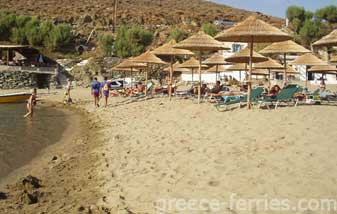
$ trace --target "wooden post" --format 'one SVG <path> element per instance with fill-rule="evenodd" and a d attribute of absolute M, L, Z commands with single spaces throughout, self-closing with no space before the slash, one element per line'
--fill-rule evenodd
<path fill-rule="evenodd" d="M 145 87 L 146 85 L 145 90 L 145 96 L 147 96 L 147 89 L 148 75 L 149 69 L 150 67 L 148 62 L 146 72 L 145 76 L 146 74 Z"/>
<path fill-rule="evenodd" d="M 132 87 L 133 79 L 132 81 L 133 75 L 133 67 L 131 67 L 130 75 L 131 79 L 130 84 L 130 89 L 132 89 Z"/>
<path fill-rule="evenodd" d="M 307 90 L 308 88 L 308 78 L 307 65 L 305 67 L 305 76 L 306 80 L 305 81 L 305 86 Z"/>
<path fill-rule="evenodd" d="M 202 84 L 201 77 L 201 69 L 202 61 L 201 57 L 202 53 L 200 49 L 199 56 L 199 78 L 198 93 L 198 104 L 200 104 L 201 98 L 201 88 Z"/>
<path fill-rule="evenodd" d="M 286 85 L 287 81 L 287 64 L 286 53 L 284 53 L 284 85 Z"/>
<path fill-rule="evenodd" d="M 168 90 L 169 95 L 169 99 L 171 100 L 172 94 L 172 90 L 173 74 L 173 57 L 171 54 L 170 59 L 170 73 L 169 86 L 168 88 L 169 92 Z"/>
<path fill-rule="evenodd" d="M 268 83 L 268 91 L 270 91 L 271 87 L 271 71 L 269 67 L 268 72 L 269 70 Z"/>
<path fill-rule="evenodd" d="M 216 82 L 218 79 L 218 65 L 216 65 Z"/>
<path fill-rule="evenodd" d="M 253 42 L 253 37 L 251 40 L 250 46 L 250 50 L 249 67 L 249 75 L 248 86 L 247 103 L 247 109 L 250 110 L 251 108 L 251 101 L 252 85 L 252 74 L 253 64 L 252 60 L 253 56 L 253 47 L 254 43 Z"/>
<path fill-rule="evenodd" d="M 192 68 L 192 84 L 193 86 L 194 76 L 194 68 Z"/>

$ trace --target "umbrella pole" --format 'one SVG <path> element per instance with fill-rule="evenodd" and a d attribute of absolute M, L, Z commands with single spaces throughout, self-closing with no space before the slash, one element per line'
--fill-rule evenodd
<path fill-rule="evenodd" d="M 169 88 L 169 98 L 171 101 L 172 94 L 172 90 L 173 74 L 173 56 L 171 56 L 170 59 L 170 78 L 169 85 L 168 90 Z"/>
<path fill-rule="evenodd" d="M 130 77 L 131 75 L 130 87 L 132 90 L 132 86 L 133 80 L 132 81 L 133 75 L 133 69 L 131 66 Z"/>
<path fill-rule="evenodd" d="M 252 63 L 253 51 L 253 47 L 254 43 L 253 42 L 253 37 L 250 45 L 250 50 L 249 67 L 249 76 L 248 85 L 247 104 L 247 109 L 250 110 L 251 108 L 251 98 L 252 82 L 252 65 L 253 67 Z"/>
<path fill-rule="evenodd" d="M 218 65 L 216 65 L 216 82 L 218 79 Z"/>
<path fill-rule="evenodd" d="M 307 90 L 308 88 L 308 78 L 307 65 L 305 71 L 306 69 L 305 74 L 306 81 L 305 79 L 305 86 Z"/>
<path fill-rule="evenodd" d="M 147 96 L 147 89 L 148 75 L 149 69 L 150 67 L 148 63 L 147 67 L 146 72 L 145 76 L 146 74 L 145 87 L 146 85 L 145 90 L 145 96 Z"/>
<path fill-rule="evenodd" d="M 286 85 L 287 81 L 287 66 L 286 53 L 284 53 L 284 87 Z"/>
<path fill-rule="evenodd" d="M 192 68 L 192 84 L 193 86 L 194 77 L 193 79 L 194 73 L 194 68 Z"/>
<path fill-rule="evenodd" d="M 201 78 L 201 62 L 202 64 L 201 55 L 202 54 L 200 49 L 199 56 L 199 78 L 198 93 L 198 104 L 200 104 L 201 96 L 201 83 L 202 85 Z"/>
<path fill-rule="evenodd" d="M 271 72 L 269 67 L 268 72 L 269 70 L 268 83 L 268 91 L 270 91 L 271 87 Z"/>
<path fill-rule="evenodd" d="M 242 81 L 241 74 L 241 69 L 239 72 L 239 81 L 241 82 Z"/>

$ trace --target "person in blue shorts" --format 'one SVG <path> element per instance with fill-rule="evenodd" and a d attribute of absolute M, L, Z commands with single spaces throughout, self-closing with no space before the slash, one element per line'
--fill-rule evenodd
<path fill-rule="evenodd" d="M 100 91 L 101 86 L 100 81 L 99 83 L 96 77 L 93 80 L 92 84 L 91 82 L 91 91 L 94 98 L 94 103 L 95 107 L 99 107 L 99 100 L 101 96 L 101 89 Z"/>
<path fill-rule="evenodd" d="M 109 99 L 111 85 L 110 82 L 109 82 L 107 77 L 104 77 L 104 81 L 101 84 L 101 93 L 103 94 L 105 101 L 105 106 L 103 107 L 107 107 L 108 103 L 108 97 Z"/>

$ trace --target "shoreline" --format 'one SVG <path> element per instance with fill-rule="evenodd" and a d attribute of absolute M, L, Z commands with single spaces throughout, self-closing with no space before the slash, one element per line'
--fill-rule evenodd
<path fill-rule="evenodd" d="M 7 200 L 0 200 L 0 213 L 16 213 L 20 212 L 31 213 L 41 212 L 52 213 L 59 211 L 73 213 L 82 207 L 89 210 L 88 205 L 96 205 L 97 201 L 102 198 L 98 191 L 96 191 L 97 183 L 95 177 L 90 175 L 97 158 L 94 152 L 97 145 L 93 144 L 95 136 L 99 129 L 96 123 L 82 106 L 64 106 L 63 103 L 56 101 L 51 94 L 49 97 L 44 97 L 41 104 L 47 108 L 55 108 L 70 115 L 67 119 L 67 127 L 64 131 L 60 140 L 40 150 L 36 156 L 28 163 L 14 170 L 9 174 L 0 180 L 0 192 L 4 192 L 7 196 Z M 42 187 L 35 190 L 39 192 L 38 203 L 28 204 L 26 190 L 21 184 L 23 180 L 28 178 L 30 175 L 39 180 Z M 70 203 L 71 199 L 77 202 Z M 69 198 L 69 194 L 74 196 Z"/>

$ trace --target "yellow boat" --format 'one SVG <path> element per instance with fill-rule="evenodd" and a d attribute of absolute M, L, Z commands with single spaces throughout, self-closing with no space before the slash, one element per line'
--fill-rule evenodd
<path fill-rule="evenodd" d="M 31 95 L 31 93 L 23 92 L 19 92 L 21 93 L 15 93 L 0 95 L 0 103 L 18 103 L 27 101 Z"/>

